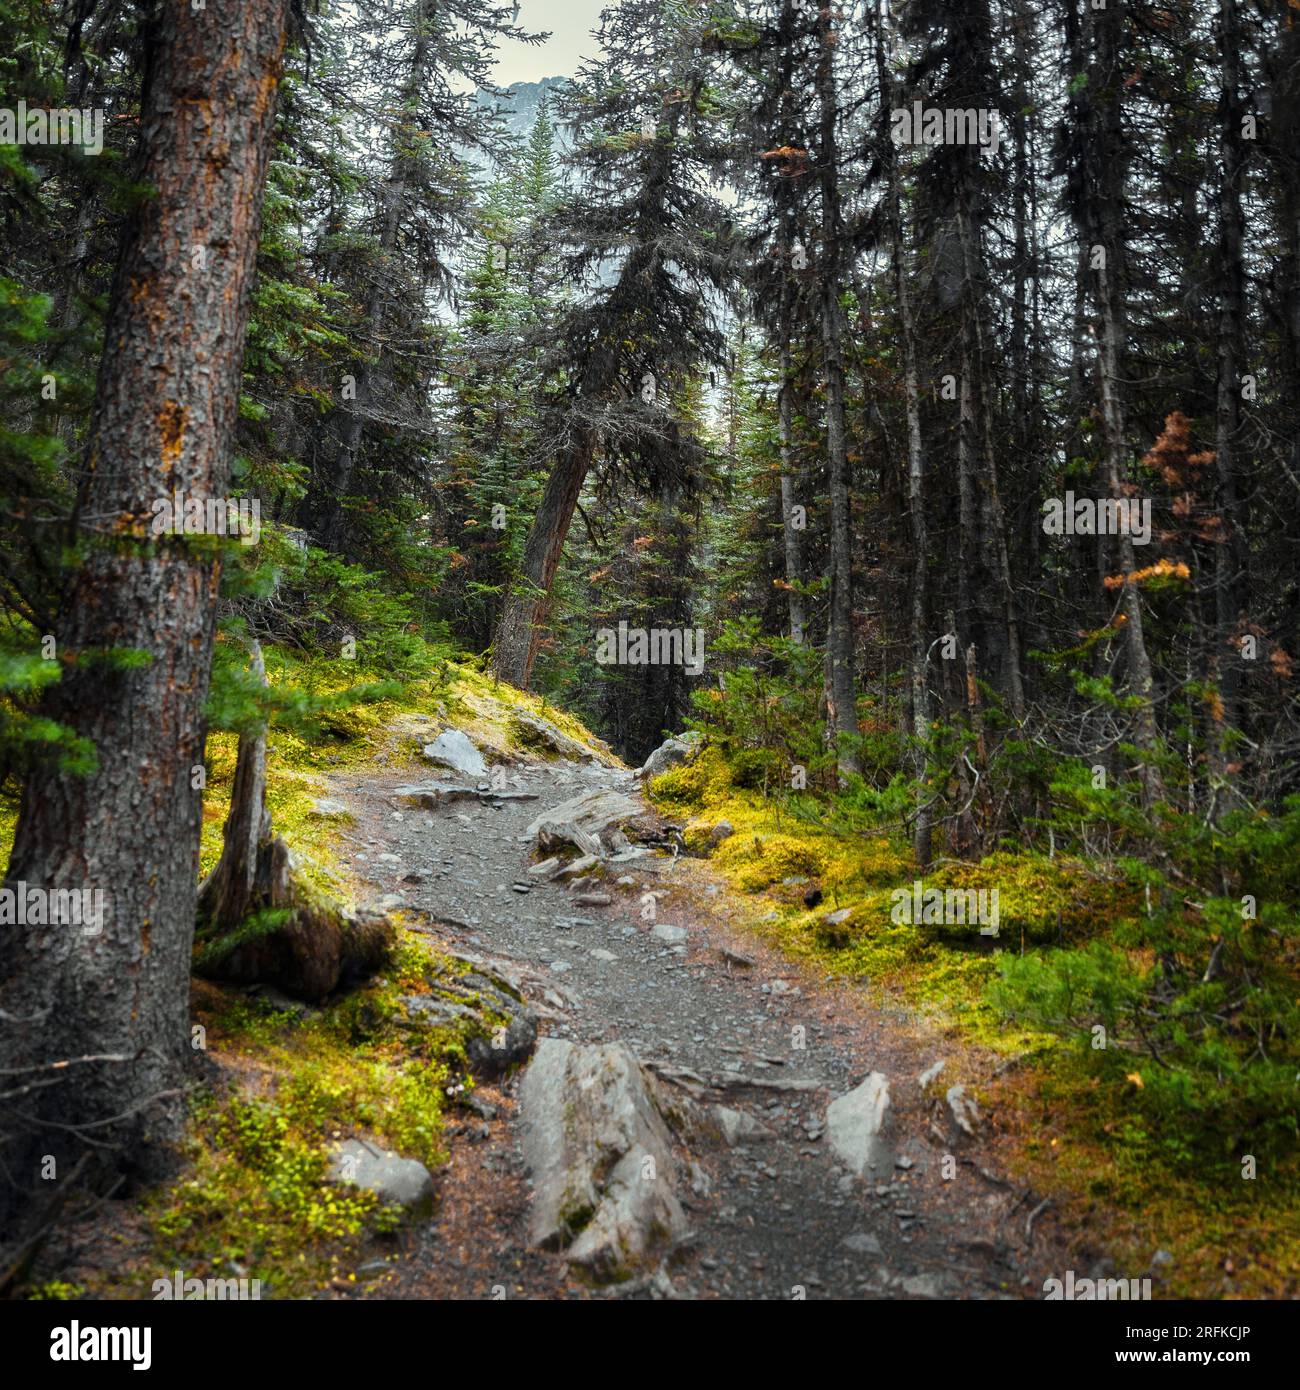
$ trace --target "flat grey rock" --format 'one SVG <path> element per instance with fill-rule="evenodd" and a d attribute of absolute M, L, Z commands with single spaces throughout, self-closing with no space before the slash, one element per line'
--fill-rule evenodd
<path fill-rule="evenodd" d="M 375 1194 L 382 1204 L 399 1204 L 410 1216 L 425 1215 L 432 1211 L 434 1192 L 433 1180 L 427 1168 L 417 1160 L 403 1158 L 366 1141 L 349 1139 L 333 1147 L 327 1179 L 335 1183 L 355 1186 Z"/>
<path fill-rule="evenodd" d="M 891 1147 L 882 1136 L 890 1103 L 888 1081 L 883 1073 L 873 1072 L 855 1089 L 837 1098 L 826 1110 L 827 1137 L 836 1155 L 850 1172 L 861 1178 L 869 1173 L 884 1174 L 892 1170 L 893 1156 Z"/>
<path fill-rule="evenodd" d="M 481 796 L 477 789 L 450 783 L 427 782 L 412 784 L 404 784 L 395 788 L 392 795 L 428 809 L 437 809 L 451 802 L 462 800 L 480 800 Z"/>
<path fill-rule="evenodd" d="M 763 1142 L 776 1138 L 774 1132 L 746 1112 L 720 1105 L 713 1105 L 712 1114 L 718 1125 L 726 1145 L 733 1146 L 744 1143 Z"/>
<path fill-rule="evenodd" d="M 942 1072 L 946 1064 L 946 1059 L 940 1059 L 919 1074 L 917 1080 L 919 1086 L 924 1089 L 934 1082 Z"/>
<path fill-rule="evenodd" d="M 549 810 L 541 812 L 527 827 L 526 834 L 536 837 L 539 851 L 549 854 L 565 845 L 575 845 L 584 856 L 602 859 L 610 847 L 602 843 L 602 835 L 618 829 L 623 823 L 644 818 L 645 809 L 631 798 L 615 790 L 597 789 L 572 798 Z"/>
<path fill-rule="evenodd" d="M 449 767 L 466 776 L 477 779 L 485 778 L 488 774 L 488 766 L 474 743 L 461 730 L 447 729 L 432 742 L 424 746 L 423 753 L 425 758 L 440 765 Z"/>

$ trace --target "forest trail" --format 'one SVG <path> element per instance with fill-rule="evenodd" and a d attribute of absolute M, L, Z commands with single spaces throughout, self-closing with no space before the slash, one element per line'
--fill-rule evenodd
<path fill-rule="evenodd" d="M 957 1134 L 941 1100 L 923 1094 L 918 1075 L 946 1056 L 945 1086 L 959 1077 L 960 1047 L 927 1035 L 917 1021 L 865 1001 L 861 991 L 806 975 L 739 925 L 746 909 L 704 862 L 659 852 L 636 861 L 609 905 L 576 905 L 571 889 L 527 874 L 534 846 L 524 830 L 539 812 L 597 787 L 641 797 L 632 773 L 624 768 L 523 758 L 510 769 L 506 786 L 537 800 L 453 802 L 434 811 L 416 809 L 395 794 L 408 772 L 367 767 L 333 778 L 332 791 L 356 817 L 340 850 L 352 873 L 379 897 L 395 894 L 440 948 L 510 962 L 541 1018 L 540 1033 L 581 1043 L 623 1042 L 657 1074 L 691 1072 L 709 1084 L 695 1093 L 756 1120 L 761 1138 L 690 1145 L 691 1177 L 679 1193 L 693 1233 L 666 1266 L 613 1288 L 623 1295 L 694 1298 L 868 1297 L 957 1298 L 1040 1297 L 1044 1279 L 1070 1263 L 1052 1243 L 1051 1223 L 1029 1221 L 1037 1198 L 989 1171 L 984 1142 Z M 518 1071 L 499 1087 L 479 1087 L 475 1113 L 448 1111 L 449 1162 L 438 1175 L 439 1203 L 432 1219 L 407 1232 L 400 1255 L 362 1268 L 358 1283 L 335 1288 L 374 1297 L 591 1297 L 602 1293 L 572 1275 L 562 1256 L 527 1248 L 525 1226 L 530 1194 L 516 1127 Z M 826 1133 L 826 1106 L 875 1071 L 886 1073 L 892 1099 L 885 1134 L 898 1156 L 889 1177 L 852 1177 L 832 1152 Z M 642 920 L 642 894 L 660 892 L 656 924 Z M 684 944 L 665 941 L 654 925 L 685 928 Z M 943 1180 L 944 1154 L 955 1156 L 955 1177 Z M 800 1027 L 807 1046 L 791 1046 Z"/>

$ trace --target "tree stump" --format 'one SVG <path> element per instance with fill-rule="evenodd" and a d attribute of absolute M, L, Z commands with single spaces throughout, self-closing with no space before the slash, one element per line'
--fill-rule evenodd
<path fill-rule="evenodd" d="M 395 932 L 385 916 L 351 913 L 343 904 L 325 899 L 295 874 L 293 856 L 285 841 L 274 834 L 266 799 L 266 727 L 263 723 L 256 732 L 240 734 L 230 810 L 224 829 L 221 859 L 199 888 L 195 972 L 207 978 L 245 983 L 269 983 L 296 997 L 317 1002 L 341 986 L 365 978 L 388 963 Z M 264 686 L 267 682 L 260 643 L 251 642 L 252 666 Z"/>

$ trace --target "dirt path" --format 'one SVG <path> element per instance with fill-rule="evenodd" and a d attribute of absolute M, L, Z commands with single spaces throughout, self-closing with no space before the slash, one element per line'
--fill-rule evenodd
<path fill-rule="evenodd" d="M 591 788 L 607 787 L 635 794 L 631 773 L 607 768 L 529 762 L 511 770 L 508 786 L 539 797 L 493 807 L 462 801 L 429 813 L 393 797 L 403 773 L 339 777 L 332 788 L 357 817 L 342 855 L 356 877 L 434 920 L 428 930 L 454 949 L 525 962 L 542 974 L 543 1032 L 580 1042 L 624 1041 L 649 1065 L 695 1073 L 719 1084 L 708 1096 L 758 1120 L 768 1137 L 698 1150 L 693 1186 L 681 1192 L 695 1236 L 658 1282 L 642 1281 L 620 1292 L 693 1298 L 867 1297 L 964 1298 L 1041 1297 L 1042 1280 L 1068 1266 L 1046 1221 L 1025 1235 L 1035 1198 L 988 1173 L 983 1145 L 940 1128 L 916 1077 L 951 1049 L 917 1031 L 914 1023 L 865 1003 L 856 991 L 808 978 L 730 923 L 729 893 L 702 861 L 657 856 L 637 861 L 611 906 L 578 906 L 564 885 L 541 883 L 519 893 L 532 848 L 523 830 L 539 812 Z M 449 1124 L 452 1161 L 442 1174 L 439 1210 L 429 1225 L 408 1233 L 402 1254 L 365 1287 L 370 1297 L 592 1297 L 559 1256 L 525 1249 L 522 1230 L 529 1194 L 513 1123 L 515 1080 L 479 1093 L 482 1114 Z M 848 1176 L 824 1137 L 826 1106 L 873 1070 L 888 1075 L 892 1100 L 889 1133 L 900 1154 L 890 1181 Z M 687 929 L 685 944 L 671 945 L 641 918 L 642 892 L 660 890 L 657 922 Z M 955 1159 L 955 1177 L 943 1177 L 945 1153 Z"/>

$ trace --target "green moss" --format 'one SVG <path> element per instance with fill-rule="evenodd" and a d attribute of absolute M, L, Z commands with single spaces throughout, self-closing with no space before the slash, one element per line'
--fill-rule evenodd
<path fill-rule="evenodd" d="M 26 1292 L 26 1297 L 33 1301 L 63 1301 L 78 1300 L 87 1296 L 83 1285 L 57 1281 L 49 1281 L 30 1287 Z"/>
<path fill-rule="evenodd" d="M 651 781 L 648 787 L 654 801 L 668 812 L 687 812 L 721 808 L 725 804 L 730 804 L 733 786 L 731 772 L 720 751 L 713 748 L 706 748 L 691 761 L 679 765 Z"/>
<path fill-rule="evenodd" d="M 436 956 L 409 933 L 400 940 L 389 975 L 305 1019 L 252 998 L 196 984 L 197 1021 L 206 1029 L 208 1050 L 222 1062 L 225 1084 L 201 1090 L 192 1102 L 186 1170 L 179 1180 L 153 1192 L 143 1204 L 149 1247 L 145 1268 L 181 1269 L 200 1278 L 224 1274 L 232 1262 L 262 1281 L 269 1297 L 299 1297 L 312 1292 L 357 1261 L 366 1243 L 392 1232 L 401 1216 L 364 1191 L 326 1181 L 330 1148 L 341 1138 L 362 1135 L 434 1169 L 445 1161 L 441 1117 L 448 1089 L 465 1085 L 463 1039 L 457 1029 L 402 1029 L 400 996 L 429 989 L 429 977 L 458 973 L 461 963 Z M 106 1272 L 89 1286 L 90 1297 L 139 1297 L 144 1276 L 129 1268 Z"/>
<path fill-rule="evenodd" d="M 1190 1164 L 1177 1171 L 1169 1163 L 1170 1125 L 1155 1133 L 1136 1101 L 1131 1078 L 1113 1086 L 1102 1080 L 1056 1035 L 1028 1020 L 1012 1022 L 999 1001 L 1000 964 L 1041 953 L 1053 958 L 1093 941 L 1123 940 L 1126 924 L 1144 911 L 1139 882 L 1128 866 L 1004 850 L 977 862 L 939 861 L 922 875 L 907 844 L 895 835 L 836 836 L 823 827 L 824 807 L 808 799 L 768 802 L 738 786 L 717 750 L 706 750 L 693 765 L 674 769 L 651 784 L 650 795 L 665 815 L 685 817 L 688 849 L 703 845 L 712 824 L 725 817 L 736 829 L 711 858 L 712 865 L 749 904 L 744 919 L 788 956 L 833 976 L 868 981 L 954 1041 L 1020 1059 L 1022 1064 L 980 1096 L 998 1113 L 1003 1162 L 1044 1196 L 1050 1194 L 1072 1225 L 1106 1244 L 1122 1264 L 1145 1270 L 1157 1248 L 1169 1249 L 1175 1260 L 1163 1292 L 1174 1297 L 1275 1296 L 1296 1293 L 1300 1230 L 1292 1218 L 1300 1175 L 1300 1159 L 1262 1164 L 1256 1180 L 1225 1179 L 1222 1170 Z M 924 888 L 998 890 L 999 936 L 987 939 L 975 924 L 894 922 L 894 890 L 909 890 L 917 878 Z M 810 910 L 802 899 L 810 887 L 820 890 L 823 900 Z"/>

